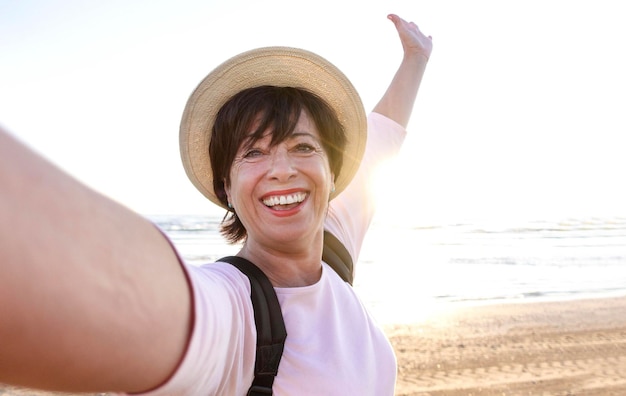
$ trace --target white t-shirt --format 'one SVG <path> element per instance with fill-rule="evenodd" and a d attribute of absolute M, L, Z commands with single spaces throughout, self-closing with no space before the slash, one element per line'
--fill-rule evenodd
<path fill-rule="evenodd" d="M 288 336 L 273 388 L 274 395 L 342 395 L 393 395 L 396 377 L 396 361 L 391 345 L 380 328 L 366 310 L 351 286 L 344 282 L 330 267 L 323 263 L 322 277 L 317 283 L 305 287 L 275 288 L 281 307 Z M 145 394 L 152 396 L 215 395 L 245 395 L 252 383 L 255 358 L 256 331 L 250 295 L 250 285 L 247 277 L 232 265 L 218 262 L 199 267 L 184 265 L 193 288 L 194 323 L 190 341 L 183 360 L 171 378 L 159 388 Z M 397 152 L 405 136 L 404 128 L 380 114 L 372 113 L 368 118 L 368 140 L 365 156 L 358 172 L 350 186 L 331 202 L 325 226 L 344 243 L 356 263 L 363 239 L 373 215 L 373 205 L 367 194 L 367 181 L 373 167 L 381 160 Z"/>

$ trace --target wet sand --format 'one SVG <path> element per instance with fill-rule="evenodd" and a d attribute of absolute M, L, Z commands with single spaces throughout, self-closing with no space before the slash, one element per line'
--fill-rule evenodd
<path fill-rule="evenodd" d="M 423 395 L 440 396 L 499 395 L 626 395 L 626 298 L 614 298 L 449 308 L 415 324 L 388 326 L 386 330 L 397 354 L 399 369 L 396 396 Z M 50 393 L 0 386 L 0 396 L 50 396 Z"/>

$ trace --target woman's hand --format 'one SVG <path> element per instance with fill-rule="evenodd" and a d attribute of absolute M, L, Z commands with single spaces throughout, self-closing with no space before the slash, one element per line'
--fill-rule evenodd
<path fill-rule="evenodd" d="M 415 54 L 424 56 L 429 59 L 432 49 L 432 36 L 425 36 L 414 22 L 408 22 L 393 13 L 387 16 L 394 24 L 398 33 L 406 57 Z"/>

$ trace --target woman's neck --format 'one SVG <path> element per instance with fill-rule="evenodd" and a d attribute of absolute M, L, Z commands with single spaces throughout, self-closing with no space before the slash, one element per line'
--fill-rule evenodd
<path fill-rule="evenodd" d="M 279 244 L 272 246 L 264 245 L 252 239 L 248 239 L 237 255 L 250 261 L 260 268 L 270 280 L 274 287 L 300 287 L 314 284 L 319 281 L 322 272 L 321 259 L 323 243 L 323 235 L 322 234 L 313 241 L 308 243 L 303 243 L 298 246 L 294 246 L 290 244 L 285 248 Z"/>

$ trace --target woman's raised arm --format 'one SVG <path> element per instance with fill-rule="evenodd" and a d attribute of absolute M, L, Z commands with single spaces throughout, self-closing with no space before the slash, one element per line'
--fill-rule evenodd
<path fill-rule="evenodd" d="M 78 182 L 20 143 L 8 133 L 0 131 L 0 382 L 30 387 L 73 392 L 106 391 L 140 391 L 155 387 L 167 379 L 182 358 L 188 339 L 192 320 L 190 291 L 185 275 L 169 242 L 150 222 Z"/>
<path fill-rule="evenodd" d="M 429 58 L 432 51 L 432 38 L 425 36 L 413 22 L 408 22 L 393 13 L 387 17 L 394 23 L 402 45 L 404 53 L 402 61 L 385 93 L 373 110 L 395 121 L 406 128 L 413 109 L 418 90 Z"/>

